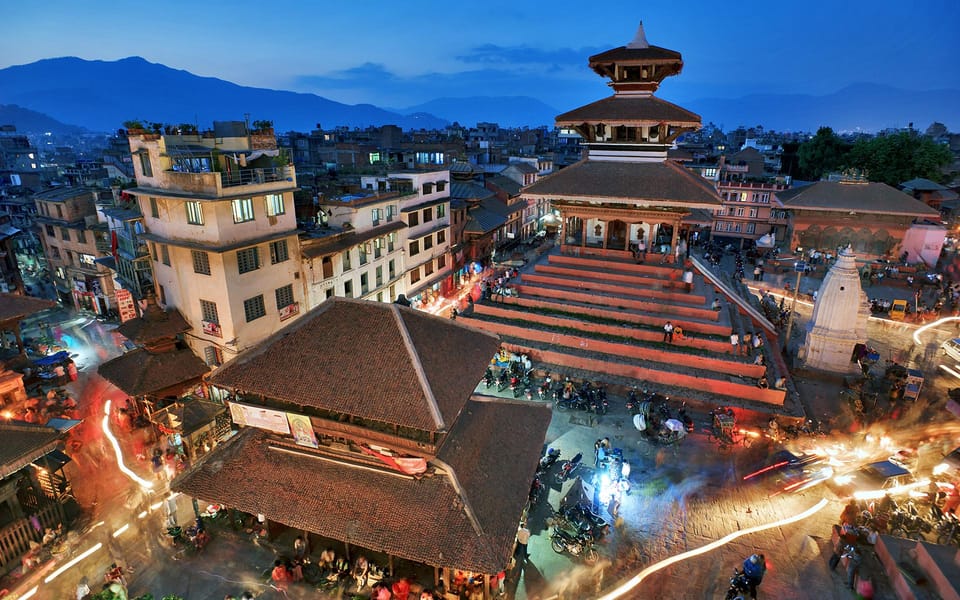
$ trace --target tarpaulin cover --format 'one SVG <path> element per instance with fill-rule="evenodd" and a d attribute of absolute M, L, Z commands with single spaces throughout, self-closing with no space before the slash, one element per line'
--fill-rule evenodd
<path fill-rule="evenodd" d="M 69 351 L 61 351 L 54 354 L 33 360 L 33 362 L 38 366 L 48 366 L 68 360 L 70 357 Z"/>

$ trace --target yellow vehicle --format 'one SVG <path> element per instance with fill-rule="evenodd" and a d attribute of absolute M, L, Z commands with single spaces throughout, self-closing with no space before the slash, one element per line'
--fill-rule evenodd
<path fill-rule="evenodd" d="M 889 315 L 892 320 L 905 320 L 908 305 L 906 300 L 894 300 L 891 305 Z"/>

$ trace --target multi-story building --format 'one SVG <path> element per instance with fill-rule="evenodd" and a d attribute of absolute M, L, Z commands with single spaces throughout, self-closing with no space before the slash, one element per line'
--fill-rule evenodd
<path fill-rule="evenodd" d="M 111 273 L 107 267 L 96 262 L 99 252 L 97 245 L 97 218 L 95 204 L 100 194 L 94 189 L 65 187 L 51 189 L 34 195 L 37 212 L 38 235 L 41 241 L 52 281 L 62 302 L 101 314 L 114 308 L 114 291 Z"/>
<path fill-rule="evenodd" d="M 127 191 L 137 197 L 144 220 L 144 232 L 137 238 L 148 242 L 158 300 L 163 305 L 176 307 L 193 328 L 186 337 L 191 347 L 212 366 L 259 342 L 299 314 L 303 301 L 303 286 L 300 281 L 300 250 L 292 197 L 296 184 L 295 169 L 278 150 L 273 130 L 252 131 L 242 122 L 215 122 L 213 131 L 187 135 L 150 134 L 131 131 L 129 137 L 137 186 Z"/>
<path fill-rule="evenodd" d="M 772 233 L 776 240 L 783 240 L 786 233 L 787 223 L 786 213 L 774 196 L 789 187 L 782 183 L 758 181 L 728 181 L 717 181 L 718 192 L 723 200 L 723 207 L 714 211 L 713 238 L 742 244 L 745 240 L 756 240 L 762 236 Z"/>
<path fill-rule="evenodd" d="M 97 208 L 106 231 L 99 250 L 103 256 L 96 261 L 113 270 L 114 288 L 128 290 L 135 300 L 144 300 L 149 295 L 154 293 L 153 273 L 149 246 L 146 241 L 140 239 L 140 235 L 145 232 L 143 215 L 135 198 L 126 192 L 120 192 L 119 198 L 112 198 L 108 201 L 98 203 Z"/>

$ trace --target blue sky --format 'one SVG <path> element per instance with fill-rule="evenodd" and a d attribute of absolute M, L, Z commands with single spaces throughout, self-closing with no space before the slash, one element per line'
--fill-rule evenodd
<path fill-rule="evenodd" d="M 200 75 L 220 78 L 244 85 L 315 93 L 337 101 L 403 108 L 436 98 L 488 95 L 533 96 L 562 111 L 607 96 L 605 81 L 586 68 L 588 55 L 628 43 L 642 19 L 650 43 L 682 52 L 685 63 L 683 74 L 665 83 L 660 95 L 675 102 L 707 97 L 737 97 L 751 93 L 830 93 L 852 83 L 869 82 L 921 89 L 960 88 L 960 3 L 955 0 L 853 1 L 836 0 L 707 2 L 615 1 L 575 2 L 568 0 L 459 2 L 420 0 L 405 3 L 377 0 L 268 3 L 245 0 L 148 2 L 49 0 L 42 2 L 4 3 L 4 35 L 0 37 L 0 68 L 58 56 L 112 60 L 134 55 Z"/>

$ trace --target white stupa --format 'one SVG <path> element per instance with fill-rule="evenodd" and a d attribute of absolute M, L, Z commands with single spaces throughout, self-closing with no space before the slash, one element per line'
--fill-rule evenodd
<path fill-rule="evenodd" d="M 855 345 L 866 341 L 866 326 L 869 313 L 868 299 L 862 289 L 854 255 L 849 247 L 840 251 L 836 262 L 827 273 L 819 289 L 811 320 L 807 327 L 805 340 L 799 354 L 806 367 L 840 373 L 854 372 L 859 368 L 851 359 Z"/>

